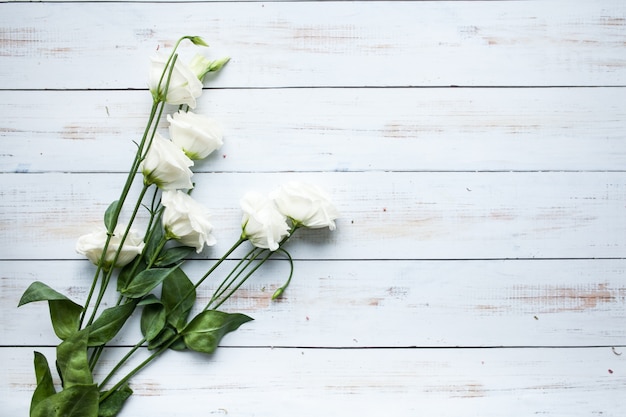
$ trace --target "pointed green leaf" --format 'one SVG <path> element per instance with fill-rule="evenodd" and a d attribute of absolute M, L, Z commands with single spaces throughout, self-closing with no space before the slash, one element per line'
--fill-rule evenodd
<path fill-rule="evenodd" d="M 213 310 L 208 310 L 197 315 L 185 328 L 181 333 L 188 348 L 198 352 L 209 353 L 213 353 L 224 335 L 237 329 L 244 323 L 254 319 L 246 315 L 238 313 L 229 313 Z"/>
<path fill-rule="evenodd" d="M 153 289 L 166 279 L 168 275 L 178 268 L 178 266 L 173 267 L 168 269 L 164 268 L 148 269 L 141 272 L 132 279 L 125 288 L 120 291 L 122 295 L 129 298 L 140 298 L 148 294 Z"/>
<path fill-rule="evenodd" d="M 104 223 L 106 228 L 108 232 L 112 234 L 114 230 L 117 223 L 119 213 L 118 212 L 119 200 L 117 200 L 112 202 L 106 210 L 104 216 Z"/>
<path fill-rule="evenodd" d="M 130 389 L 128 385 L 125 384 L 99 404 L 98 417 L 113 417 L 118 415 L 122 408 L 125 402 L 133 393 L 132 389 Z"/>
<path fill-rule="evenodd" d="M 99 346 L 105 344 L 111 340 L 121 329 L 133 312 L 137 303 L 135 300 L 127 303 L 109 308 L 103 311 L 101 315 L 94 321 L 90 328 L 88 343 L 89 346 Z"/>
<path fill-rule="evenodd" d="M 118 276 L 117 281 L 117 291 L 119 292 L 127 286 L 134 276 L 138 274 L 142 271 L 146 269 L 147 265 L 139 256 L 134 261 L 122 268 Z M 133 276 L 130 276 L 132 272 Z"/>
<path fill-rule="evenodd" d="M 89 368 L 87 353 L 89 334 L 89 327 L 76 333 L 57 346 L 57 366 L 60 374 L 63 380 L 63 387 L 66 389 L 75 385 L 89 385 L 93 383 L 93 378 Z"/>
<path fill-rule="evenodd" d="M 196 292 L 193 284 L 184 272 L 180 268 L 176 268 L 163 282 L 161 299 L 166 309 L 168 322 L 178 330 L 184 327 L 189 313 L 195 302 L 196 296 Z"/>
<path fill-rule="evenodd" d="M 166 322 L 166 315 L 165 308 L 161 303 L 159 299 L 157 303 L 149 304 L 144 306 L 141 317 L 140 325 L 142 333 L 148 342 L 150 342 L 158 336 L 165 326 Z"/>
<path fill-rule="evenodd" d="M 158 336 L 151 340 L 148 344 L 148 349 L 153 350 L 158 348 L 162 346 L 176 336 L 177 332 L 171 327 L 166 325 L 166 326 L 158 335 Z"/>
<path fill-rule="evenodd" d="M 30 417 L 98 417 L 98 409 L 99 395 L 97 387 L 94 383 L 89 385 L 75 385 L 46 398 L 37 404 L 30 414 Z"/>
<path fill-rule="evenodd" d="M 55 334 L 63 341 L 73 334 L 78 331 L 80 316 L 83 309 L 80 305 L 72 301 L 64 295 L 54 290 L 45 284 L 37 281 L 32 283 L 24 293 L 19 302 L 18 307 L 31 302 L 42 301 L 48 301 L 50 316 Z"/>
<path fill-rule="evenodd" d="M 148 234 L 149 238 L 145 245 L 143 259 L 146 260 L 155 259 L 158 255 L 157 250 L 159 250 L 161 243 L 165 236 L 165 232 L 159 220 L 160 216 L 158 215 L 152 228 L 151 233 Z"/>
<path fill-rule="evenodd" d="M 29 286 L 22 296 L 18 304 L 18 307 L 33 302 L 39 301 L 60 300 L 72 301 L 64 295 L 56 291 L 45 284 L 39 281 L 35 281 Z"/>
<path fill-rule="evenodd" d="M 194 248 L 185 246 L 176 246 L 178 247 L 173 247 L 166 250 L 161 254 L 155 262 L 155 266 L 160 267 L 165 267 L 173 265 L 184 259 L 186 257 L 192 252 L 194 251 Z"/>
<path fill-rule="evenodd" d="M 32 397 L 30 409 L 30 413 L 31 415 L 34 409 L 40 402 L 56 393 L 50 369 L 47 360 L 44 355 L 39 352 L 34 352 L 34 365 L 37 384 Z"/>

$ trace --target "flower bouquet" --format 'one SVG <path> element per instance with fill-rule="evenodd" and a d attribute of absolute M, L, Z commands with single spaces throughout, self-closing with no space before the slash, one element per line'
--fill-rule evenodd
<path fill-rule="evenodd" d="M 202 204 L 191 197 L 194 161 L 205 158 L 222 145 L 222 132 L 217 120 L 192 112 L 203 89 L 203 80 L 208 73 L 220 71 L 229 59 L 210 60 L 198 54 L 189 64 L 182 63 L 176 50 L 182 41 L 189 41 L 199 47 L 208 45 L 198 36 L 185 36 L 178 40 L 170 54 L 153 56 L 149 80 L 152 104 L 147 123 L 119 197 L 105 210 L 102 226 L 78 239 L 76 249 L 96 266 L 93 280 L 84 304 L 78 303 L 41 282 L 33 282 L 22 296 L 19 306 L 37 301 L 47 301 L 53 329 L 61 341 L 56 348 L 56 365 L 60 387 L 56 383 L 46 357 L 37 351 L 34 356 L 36 383 L 30 406 L 30 417 L 109 417 L 118 415 L 133 392 L 129 384 L 132 377 L 167 350 L 189 350 L 210 354 L 214 352 L 223 336 L 253 319 L 245 314 L 225 312 L 218 309 L 273 255 L 278 254 L 287 258 L 291 267 L 287 281 L 273 293 L 272 299 L 282 296 L 293 275 L 293 261 L 284 245 L 297 230 L 307 228 L 328 228 L 333 231 L 338 213 L 325 192 L 314 185 L 290 182 L 268 195 L 252 192 L 243 196 L 240 202 L 242 210 L 241 235 L 224 255 L 212 263 L 204 275 L 192 282 L 182 267 L 188 256 L 215 244 L 209 212 Z M 105 348 L 135 313 L 140 314 L 141 339 L 103 377 L 98 367 L 99 361 Z M 251 247 L 224 277 L 200 312 L 192 317 L 198 287 L 208 278 L 217 273 L 218 267 L 247 241 Z M 128 373 L 120 375 L 133 355 L 141 349 L 147 349 L 152 353 Z M 104 309 L 101 301 L 114 282 L 118 302 Z M 169 139 L 158 131 L 164 113 L 169 124 Z M 135 220 L 143 215 L 148 222 L 143 233 L 136 232 Z M 133 187 L 139 187 L 138 196 L 134 204 L 127 201 Z M 129 204 L 128 219 L 123 219 L 124 207 Z M 141 173 L 141 185 L 134 180 Z"/>

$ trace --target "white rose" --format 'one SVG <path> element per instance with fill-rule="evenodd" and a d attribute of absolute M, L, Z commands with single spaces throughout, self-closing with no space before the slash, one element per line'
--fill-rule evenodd
<path fill-rule="evenodd" d="M 213 227 L 209 221 L 210 215 L 207 209 L 189 196 L 186 192 L 179 191 L 163 191 L 161 201 L 165 208 L 162 217 L 162 222 L 167 236 L 177 240 L 185 246 L 194 247 L 197 253 L 201 252 L 205 244 L 210 247 L 216 243 L 215 239 L 211 233 Z"/>
<path fill-rule="evenodd" d="M 203 159 L 211 153 L 222 146 L 222 131 L 217 121 L 211 118 L 190 112 L 179 111 L 170 116 L 168 113 L 167 119 L 170 124 L 169 131 L 172 142 L 183 150 L 190 159 Z"/>
<path fill-rule="evenodd" d="M 281 187 L 271 195 L 276 205 L 281 213 L 298 224 L 310 228 L 322 228 L 327 227 L 331 230 L 335 230 L 336 226 L 334 221 L 339 215 L 337 210 L 331 202 L 326 192 L 314 185 L 295 182 L 291 182 Z"/>
<path fill-rule="evenodd" d="M 194 188 L 190 178 L 193 174 L 189 167 L 194 165 L 193 161 L 187 157 L 183 151 L 174 144 L 157 133 L 154 138 L 150 147 L 144 159 L 141 163 L 139 169 L 144 175 L 146 184 L 155 184 L 163 190 L 182 189 L 189 189 Z"/>
<path fill-rule="evenodd" d="M 107 230 L 103 227 L 99 227 L 94 232 L 81 236 L 78 240 L 76 246 L 76 251 L 80 254 L 84 255 L 93 263 L 97 266 L 101 257 L 107 237 Z M 115 267 L 123 267 L 132 261 L 137 255 L 141 253 L 144 247 L 144 243 L 142 238 L 135 231 L 130 230 L 125 240 L 124 244 L 115 264 Z M 108 246 L 103 267 L 106 269 L 110 269 L 112 263 L 116 252 L 120 245 L 121 239 L 126 229 L 126 225 L 118 224 L 115 229 Z"/>
<path fill-rule="evenodd" d="M 243 212 L 242 225 L 242 237 L 249 240 L 256 247 L 268 249 L 274 252 L 279 246 L 279 242 L 288 235 L 289 228 L 285 216 L 280 213 L 272 200 L 259 193 L 253 192 L 246 194 L 240 201 Z"/>
<path fill-rule="evenodd" d="M 202 93 L 203 84 L 196 74 L 184 63 L 177 59 L 172 70 L 167 95 L 163 101 L 169 104 L 176 105 L 185 104 L 194 109 L 196 105 L 196 100 Z M 151 58 L 152 63 L 150 71 L 149 82 L 149 87 L 153 97 L 158 97 L 162 98 L 169 75 L 170 68 L 165 68 L 169 56 L 158 54 Z"/>

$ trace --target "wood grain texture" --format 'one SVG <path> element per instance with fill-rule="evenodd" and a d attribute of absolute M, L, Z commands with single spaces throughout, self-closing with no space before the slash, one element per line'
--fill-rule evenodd
<path fill-rule="evenodd" d="M 220 121 L 225 133 L 225 144 L 208 162 L 196 167 L 197 171 L 243 172 L 276 171 L 362 171 L 585 170 L 622 170 L 626 165 L 626 111 L 623 88 L 511 89 L 304 89 L 208 90 L 199 100 L 198 113 L 210 115 Z M 5 116 L 0 123 L 0 135 L 5 151 L 0 154 L 0 170 L 4 172 L 66 172 L 69 166 L 73 172 L 127 172 L 128 158 L 146 123 L 145 109 L 151 99 L 148 91 L 48 92 L 26 91 L 0 91 L 0 110 Z M 76 158 L 77 155 L 99 155 L 95 158 Z M 82 103 L 80 112 L 74 110 L 76 102 Z M 168 135 L 165 124 L 161 133 Z"/>
<path fill-rule="evenodd" d="M 218 243 L 204 255 L 219 258 L 240 236 L 241 212 L 238 201 L 248 191 L 270 192 L 281 184 L 293 180 L 319 184 L 329 191 L 341 214 L 337 231 L 313 230 L 294 236 L 290 246 L 291 255 L 300 259 L 443 259 L 560 258 L 605 258 L 622 257 L 626 243 L 626 176 L 621 172 L 439 173 L 342 172 L 338 173 L 262 173 L 251 175 L 246 173 L 196 174 L 193 178 L 197 185 L 193 197 L 210 208 Z M 0 208 L 4 214 L 0 229 L 0 249 L 3 259 L 77 259 L 74 249 L 76 238 L 99 224 L 107 206 L 116 199 L 125 178 L 124 174 L 4 174 L 5 183 Z"/>
<path fill-rule="evenodd" d="M 301 416 L 337 415 L 380 416 L 391 412 L 395 415 L 409 417 L 428 411 L 429 415 L 446 416 L 501 416 L 504 409 L 512 415 L 582 416 L 597 415 L 620 417 L 626 402 L 623 393 L 626 369 L 626 360 L 608 348 L 566 349 L 385 349 L 330 350 L 322 349 L 248 349 L 231 348 L 219 350 L 213 357 L 172 352 L 144 371 L 136 380 L 134 398 L 125 408 L 126 415 L 145 415 L 146 409 L 158 410 L 159 415 L 181 416 L 181 405 L 186 416 L 227 415 L 245 416 L 276 415 L 291 410 Z M 2 409 L 13 415 L 25 415 L 32 382 L 26 382 L 31 375 L 22 364 L 32 359 L 32 353 L 27 349 L 6 348 L 7 366 L 2 369 L 0 392 L 9 401 Z M 44 354 L 51 355 L 50 349 L 43 349 Z M 164 369 L 165 362 L 172 364 Z"/>
<path fill-rule="evenodd" d="M 293 237 L 288 247 L 295 259 L 295 278 L 281 301 L 270 302 L 271 293 L 288 277 L 287 261 L 273 259 L 223 308 L 248 314 L 256 318 L 225 338 L 214 356 L 171 352 L 133 379 L 134 394 L 121 416 L 411 416 L 622 416 L 626 407 L 626 171 L 626 3 L 616 0 L 588 2 L 554 1 L 230 1 L 166 2 L 150 0 L 134 2 L 0 2 L 0 257 L 0 395 L 3 399 L 2 416 L 26 416 L 34 384 L 33 350 L 43 351 L 52 362 L 56 343 L 44 303 L 15 307 L 29 283 L 38 279 L 82 303 L 94 268 L 74 252 L 75 239 L 100 222 L 106 206 L 118 196 L 136 139 L 142 132 L 150 103 L 146 79 L 150 54 L 170 47 L 183 30 L 206 37 L 212 47 L 203 52 L 211 58 L 232 56 L 226 70 L 207 82 L 197 111 L 216 117 L 225 127 L 225 147 L 195 167 L 195 197 L 211 209 L 218 245 L 185 262 L 184 269 L 196 278 L 239 236 L 239 198 L 248 190 L 268 191 L 291 179 L 318 183 L 329 190 L 341 213 L 336 232 L 316 231 Z M 104 353 L 103 375 L 139 337 L 136 319 Z M 209 281 L 198 296 L 205 302 L 215 283 Z M 193 51 L 186 45 L 180 52 L 186 60 Z"/>
<path fill-rule="evenodd" d="M 626 23 L 626 5 L 620 0 L 580 3 L 573 7 L 569 1 L 546 2 L 539 7 L 536 2 L 346 2 L 156 3 L 41 3 L 0 3 L 0 55 L 7 64 L 0 67 L 0 89 L 109 89 L 146 88 L 145 73 L 129 73 L 128 68 L 147 68 L 145 59 L 158 48 L 168 48 L 181 34 L 181 28 L 204 36 L 213 47 L 206 53 L 215 58 L 227 55 L 232 57 L 231 69 L 218 76 L 213 85 L 223 87 L 376 86 L 447 86 L 451 85 L 492 86 L 553 86 L 626 85 L 626 45 L 623 40 Z"/>
<path fill-rule="evenodd" d="M 626 287 L 623 279 L 626 261 L 620 260 L 543 260 L 463 261 L 296 261 L 294 278 L 283 299 L 271 302 L 271 293 L 286 280 L 288 269 L 286 262 L 276 260 L 265 265 L 243 288 L 242 292 L 223 306 L 224 310 L 242 312 L 256 318 L 224 340 L 223 346 L 263 346 L 359 348 L 368 347 L 427 347 L 562 346 L 623 345 L 626 338 Z M 87 261 L 0 261 L 0 293 L 6 302 L 0 303 L 1 329 L 4 344 L 15 346 L 50 346 L 59 342 L 50 328 L 45 302 L 16 308 L 17 301 L 31 281 L 40 280 L 83 305 L 94 270 Z M 114 340 L 113 345 L 135 345 L 141 338 L 136 320 L 128 329 Z M 198 260 L 184 264 L 184 269 L 195 282 L 214 262 Z M 198 311 L 205 304 L 219 281 L 217 277 L 201 286 Z M 234 262 L 218 271 L 218 277 L 225 275 Z M 112 306 L 116 297 L 111 293 L 105 302 Z M 42 320 L 33 321 L 32 316 L 41 316 Z"/>

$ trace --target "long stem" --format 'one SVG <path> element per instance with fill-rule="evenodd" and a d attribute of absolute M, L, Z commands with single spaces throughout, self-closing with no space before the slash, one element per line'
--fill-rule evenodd
<path fill-rule="evenodd" d="M 141 205 L 144 196 L 149 186 L 144 185 L 137 200 L 136 204 L 131 215 L 130 220 L 124 234 L 121 239 L 119 245 L 111 265 L 115 265 L 123 247 L 125 241 L 130 231 L 131 226 Z M 90 318 L 86 325 L 89 326 L 95 319 L 96 314 L 109 283 L 112 276 L 113 268 L 112 268 L 106 273 Z"/>
<path fill-rule="evenodd" d="M 274 252 L 268 251 L 267 255 L 262 259 L 259 262 L 232 290 L 224 297 L 222 299 L 213 309 L 214 311 L 218 308 L 227 300 L 246 282 L 249 277 L 253 275 L 255 271 L 259 268 L 271 257 Z M 204 310 L 208 310 L 208 305 L 207 305 Z"/>
<path fill-rule="evenodd" d="M 241 275 L 251 264 L 257 258 L 262 254 L 265 249 L 260 249 L 255 247 L 247 253 L 238 263 L 222 282 L 215 291 L 213 295 L 207 304 L 205 310 L 214 302 L 224 294 L 230 287 Z M 244 268 L 239 268 L 245 263 Z"/>
<path fill-rule="evenodd" d="M 147 365 L 153 360 L 165 351 L 182 336 L 177 335 L 170 341 L 143 361 L 118 382 L 109 390 L 100 397 L 99 402 L 101 403 L 116 391 L 137 373 Z"/>
<path fill-rule="evenodd" d="M 123 365 L 141 346 L 146 340 L 144 337 L 143 339 L 133 346 L 133 347 L 116 365 L 102 381 L 99 386 L 100 391 L 112 377 Z"/>

